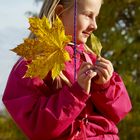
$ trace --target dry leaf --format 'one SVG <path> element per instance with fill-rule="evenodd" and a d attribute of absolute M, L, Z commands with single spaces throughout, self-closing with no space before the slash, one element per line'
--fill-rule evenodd
<path fill-rule="evenodd" d="M 95 51 L 95 53 L 99 58 L 101 55 L 102 46 L 98 38 L 92 33 L 91 36 L 91 48 L 94 53 Z"/>

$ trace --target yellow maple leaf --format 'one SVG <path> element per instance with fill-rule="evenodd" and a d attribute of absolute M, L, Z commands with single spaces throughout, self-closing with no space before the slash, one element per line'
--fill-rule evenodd
<path fill-rule="evenodd" d="M 29 18 L 30 27 L 28 28 L 35 34 L 36 38 L 34 39 L 30 39 L 28 38 L 24 40 L 24 43 L 20 44 L 15 48 L 11 50 L 28 60 L 32 60 L 30 64 L 28 64 L 28 69 L 25 75 L 25 77 L 33 77 L 37 76 L 43 79 L 47 74 L 50 70 L 52 73 L 52 77 L 53 79 L 59 75 L 60 73 L 64 68 L 64 64 L 65 62 L 70 60 L 69 54 L 68 53 L 65 49 L 65 46 L 71 41 L 72 37 L 70 36 L 66 36 L 65 33 L 64 27 L 61 21 L 57 16 L 56 19 L 51 25 L 46 17 L 45 16 L 41 19 L 35 17 L 31 18 Z"/>

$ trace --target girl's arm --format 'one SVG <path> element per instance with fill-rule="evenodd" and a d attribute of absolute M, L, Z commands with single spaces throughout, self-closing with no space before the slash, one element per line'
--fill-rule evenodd
<path fill-rule="evenodd" d="M 121 119 L 123 119 L 126 114 L 130 111 L 132 107 L 131 104 L 127 91 L 121 78 L 118 74 L 114 72 L 112 77 L 111 77 L 110 81 L 105 84 L 100 85 L 93 82 L 92 81 L 92 86 L 91 90 L 92 94 L 91 97 L 96 107 L 100 112 L 103 115 L 107 117 L 113 121 L 114 123 L 118 123 Z"/>
<path fill-rule="evenodd" d="M 7 109 L 15 121 L 18 125 L 31 140 L 39 140 L 37 139 L 45 140 L 54 139 L 66 133 L 70 133 L 68 129 L 77 116 L 79 115 L 85 106 L 85 103 L 89 97 L 89 95 L 83 91 L 81 87 L 77 84 L 79 83 L 74 83 L 70 89 L 68 86 L 65 86 L 61 89 L 57 90 L 54 94 L 50 89 L 44 82 L 44 81 L 37 78 L 29 79 L 31 78 L 22 78 L 25 73 L 27 69 L 26 65 L 27 63 L 22 59 L 15 65 L 9 77 L 8 81 L 3 98 L 3 101 Z"/>

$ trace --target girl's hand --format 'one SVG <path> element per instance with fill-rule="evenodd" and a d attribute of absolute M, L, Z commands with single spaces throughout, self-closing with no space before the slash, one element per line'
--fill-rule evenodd
<path fill-rule="evenodd" d="M 80 67 L 80 68 L 78 72 L 77 79 L 78 84 L 89 94 L 91 85 L 91 79 L 97 75 L 97 72 L 93 71 L 94 66 L 91 64 L 87 62 L 83 62 Z"/>
<path fill-rule="evenodd" d="M 94 81 L 96 84 L 104 84 L 108 82 L 112 76 L 112 75 L 114 71 L 114 69 L 112 63 L 110 61 L 105 59 L 106 58 L 101 57 L 99 58 L 98 58 L 96 63 L 95 68 L 94 66 L 96 73 L 97 71 L 97 76 Z"/>

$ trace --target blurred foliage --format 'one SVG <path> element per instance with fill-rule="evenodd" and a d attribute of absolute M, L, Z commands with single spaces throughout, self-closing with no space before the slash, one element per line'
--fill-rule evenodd
<path fill-rule="evenodd" d="M 132 103 L 133 107 L 132 111 L 128 114 L 126 118 L 118 124 L 119 130 L 120 140 L 139 140 L 140 136 L 140 99 L 140 93 L 139 95 L 140 89 L 140 61 L 139 63 L 140 55 L 140 0 L 104 0 L 99 17 L 97 19 L 98 25 L 98 29 L 95 33 L 101 41 L 103 48 L 102 55 L 112 61 L 114 65 L 115 71 L 117 71 L 122 77 L 129 93 Z M 8 118 L 0 117 L 0 140 L 25 140 L 25 137 L 23 137 L 12 121 Z M 35 0 L 37 3 L 43 0 Z"/>
<path fill-rule="evenodd" d="M 102 6 L 101 12 L 97 20 L 98 24 L 98 29 L 95 33 L 100 39 L 102 43 L 103 48 L 102 53 L 102 55 L 109 59 L 113 62 L 115 71 L 117 71 L 122 77 L 129 93 L 132 102 L 133 108 L 132 110 L 123 121 L 119 123 L 118 128 L 119 126 L 119 134 L 121 138 L 121 140 L 139 140 L 140 136 L 140 101 L 140 93 L 139 95 L 140 89 L 140 61 L 139 63 L 140 55 L 140 0 L 114 0 L 116 1 L 110 0 L 104 0 L 104 4 Z"/>
<path fill-rule="evenodd" d="M 0 140 L 27 140 L 27 138 L 25 138 L 25 137 L 22 133 L 17 127 L 13 121 L 9 116 L 8 114 L 0 114 Z"/>

